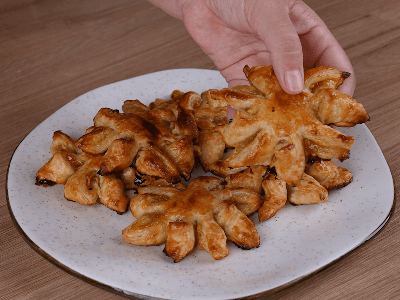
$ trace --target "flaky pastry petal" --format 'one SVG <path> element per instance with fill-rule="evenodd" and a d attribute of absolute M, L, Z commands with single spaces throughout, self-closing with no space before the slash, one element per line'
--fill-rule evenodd
<path fill-rule="evenodd" d="M 316 179 L 319 183 L 327 189 L 334 189 L 338 188 L 343 187 L 351 183 L 353 179 L 353 174 L 345 168 L 337 166 L 333 161 L 329 160 L 323 160 L 318 158 L 311 161 L 307 162 L 305 169 L 305 173 L 311 176 Z"/>
<path fill-rule="evenodd" d="M 195 246 L 196 239 L 195 234 L 195 227 L 192 223 L 186 222 L 181 222 L 170 222 L 167 227 L 167 239 L 165 244 L 164 253 L 173 259 L 175 263 L 179 262 L 181 260 L 185 257 L 192 252 Z"/>
<path fill-rule="evenodd" d="M 293 186 L 287 185 L 288 194 L 288 198 L 289 202 L 296 205 L 311 204 L 315 204 L 322 203 L 328 201 L 328 193 L 327 189 L 320 185 L 318 181 L 311 176 L 304 173 L 301 179 L 299 184 L 297 186 Z"/>

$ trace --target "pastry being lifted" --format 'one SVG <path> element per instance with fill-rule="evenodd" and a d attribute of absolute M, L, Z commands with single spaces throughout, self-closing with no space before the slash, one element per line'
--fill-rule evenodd
<path fill-rule="evenodd" d="M 343 161 L 349 157 L 350 150 L 354 142 L 354 137 L 346 135 L 327 125 L 332 125 L 349 127 L 367 121 L 369 117 L 363 106 L 347 95 L 336 89 L 351 74 L 339 71 L 331 67 L 318 67 L 305 72 L 305 86 L 302 92 L 296 95 L 290 95 L 284 92 L 280 86 L 271 66 L 258 66 L 251 68 L 245 66 L 244 71 L 249 81 L 252 86 L 238 86 L 230 89 L 214 90 L 209 90 L 209 96 L 217 100 L 223 100 L 237 111 L 231 123 L 215 127 L 200 137 L 200 145 L 202 153 L 200 157 L 204 168 L 220 176 L 226 176 L 234 173 L 246 166 L 261 165 L 275 167 L 278 178 L 293 186 L 298 184 L 304 172 L 306 163 L 308 159 L 317 157 L 328 160 L 334 158 Z M 229 156 L 223 159 L 223 152 L 224 148 L 234 148 Z M 222 153 L 215 153 L 216 149 L 222 149 Z"/>

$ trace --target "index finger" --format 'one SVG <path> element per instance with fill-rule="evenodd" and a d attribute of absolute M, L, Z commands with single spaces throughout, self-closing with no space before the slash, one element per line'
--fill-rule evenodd
<path fill-rule="evenodd" d="M 331 66 L 341 71 L 349 72 L 353 75 L 344 81 L 343 85 L 339 87 L 339 90 L 351 96 L 353 95 L 356 83 L 354 74 L 354 70 L 348 57 L 344 50 L 335 38 L 321 18 L 308 6 L 304 3 L 300 1 L 291 6 L 290 17 L 294 26 L 299 34 L 303 49 L 304 61 L 305 68 L 309 68 L 319 66 Z"/>

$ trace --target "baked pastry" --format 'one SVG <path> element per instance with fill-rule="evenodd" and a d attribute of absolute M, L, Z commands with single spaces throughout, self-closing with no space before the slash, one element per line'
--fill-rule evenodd
<path fill-rule="evenodd" d="M 244 249 L 259 247 L 260 239 L 255 226 L 247 216 L 257 211 L 260 222 L 272 217 L 288 202 L 295 205 L 322 203 L 328 200 L 328 189 L 345 186 L 352 181 L 352 173 L 337 165 L 330 159 L 335 158 L 343 161 L 348 157 L 355 138 L 341 133 L 329 125 L 349 127 L 367 121 L 369 117 L 362 105 L 336 89 L 351 74 L 328 67 L 321 67 L 305 71 L 305 89 L 298 95 L 288 95 L 281 88 L 271 67 L 261 66 L 250 68 L 246 66 L 244 71 L 251 85 L 219 90 L 211 89 L 202 93 L 173 91 L 169 100 L 157 99 L 148 106 L 137 100 L 126 100 L 122 108 L 123 113 L 107 108 L 100 109 L 94 119 L 94 126 L 87 129 L 85 134 L 76 141 L 59 131 L 54 133 L 51 149 L 53 156 L 36 174 L 37 184 L 48 185 L 55 183 L 65 184 L 64 194 L 67 199 L 88 205 L 99 202 L 120 213 L 125 212 L 129 201 L 123 189 L 137 189 L 138 194 L 130 200 L 130 209 L 136 221 L 122 231 L 122 240 L 137 245 L 157 245 L 165 243 L 164 252 L 178 263 L 196 247 L 207 251 L 216 260 L 228 256 L 227 239 Z M 215 177 L 205 176 L 194 179 L 186 187 L 180 182 L 182 177 L 189 181 L 195 162 L 197 155 L 204 169 L 225 178 L 225 182 Z M 227 118 L 228 104 L 237 110 L 231 123 Z"/>
<path fill-rule="evenodd" d="M 243 187 L 264 195 L 264 201 L 258 212 L 258 217 L 261 222 L 273 217 L 288 201 L 292 204 L 297 205 L 322 203 L 328 201 L 328 190 L 345 186 L 349 184 L 352 180 L 352 174 L 346 169 L 342 167 L 338 167 L 333 161 L 324 161 L 318 158 L 313 161 L 307 162 L 307 167 L 300 180 L 296 186 L 292 186 L 277 178 L 275 170 L 268 167 L 260 166 L 251 166 L 239 172 L 226 177 L 227 187 Z"/>
<path fill-rule="evenodd" d="M 129 201 L 129 198 L 125 195 L 124 186 L 121 180 L 114 174 L 100 175 L 98 173 L 102 156 L 101 154 L 91 154 L 83 151 L 75 146 L 75 141 L 65 134 L 60 131 L 55 131 L 51 147 L 52 158 L 43 166 L 38 171 L 36 175 L 36 183 L 40 185 L 48 185 L 54 183 L 64 184 L 64 194 L 65 198 L 85 205 L 92 205 L 98 202 L 119 213 L 126 212 Z"/>
<path fill-rule="evenodd" d="M 337 166 L 333 161 L 329 160 L 323 160 L 317 157 L 307 162 L 305 168 L 305 173 L 311 176 L 317 180 L 321 185 L 328 189 L 334 189 L 346 186 L 353 181 L 353 174 L 345 168 Z"/>
<path fill-rule="evenodd" d="M 225 240 L 229 240 L 245 250 L 260 246 L 259 236 L 254 225 L 246 216 L 258 210 L 262 201 L 261 196 L 255 192 L 244 188 L 226 188 L 221 180 L 215 177 L 203 176 L 192 180 L 187 187 L 179 183 L 174 185 L 163 180 L 155 181 L 148 186 L 138 188 L 138 194 L 132 198 L 130 206 L 132 214 L 137 220 L 123 230 L 122 237 L 124 241 L 137 245 L 157 245 L 165 243 L 165 248 L 164 252 L 178 262 L 190 253 L 196 244 L 198 248 L 208 251 L 213 258 L 218 260 L 227 256 L 229 252 Z"/>
<path fill-rule="evenodd" d="M 192 114 L 195 120 L 197 126 L 200 130 L 212 128 L 216 126 L 222 125 L 228 123 L 227 114 L 227 103 L 223 100 L 218 100 L 210 97 L 210 92 L 213 90 L 207 90 L 199 96 L 198 94 L 191 96 L 188 100 L 180 101 L 180 105 Z M 185 94 L 179 91 L 174 91 L 171 96 L 172 99 L 181 96 L 188 98 L 187 93 Z"/>
<path fill-rule="evenodd" d="M 205 168 L 222 177 L 235 173 L 245 166 L 260 165 L 274 167 L 278 178 L 293 186 L 298 184 L 304 172 L 306 163 L 309 158 L 319 157 L 326 160 L 336 158 L 342 161 L 349 157 L 350 150 L 354 142 L 354 137 L 343 134 L 328 125 L 332 124 L 338 126 L 350 126 L 367 121 L 369 117 L 362 105 L 336 89 L 349 74 L 330 67 L 319 67 L 305 72 L 305 87 L 299 95 L 289 95 L 282 90 L 274 73 L 272 67 L 262 66 L 250 68 L 246 66 L 243 70 L 252 86 L 239 86 L 230 89 L 210 90 L 209 94 L 211 98 L 224 101 L 237 110 L 231 123 L 218 126 L 201 134 L 198 140 L 202 155 L 200 160 Z M 222 149 L 233 148 L 232 153 L 225 158 Z"/>
<path fill-rule="evenodd" d="M 154 181 L 158 179 L 157 177 L 153 176 L 146 175 L 139 172 L 137 170 L 132 164 L 131 166 L 123 170 L 118 174 L 120 174 L 120 178 L 124 185 L 126 191 L 127 190 L 136 190 L 140 187 L 142 186 L 146 186 L 150 184 Z"/>
<path fill-rule="evenodd" d="M 94 119 L 94 126 L 89 129 L 87 133 L 75 142 L 77 147 L 87 152 L 95 154 L 105 153 L 100 166 L 100 174 L 106 174 L 113 171 L 121 171 L 134 164 L 137 171 L 141 174 L 159 178 L 175 183 L 181 181 L 181 175 L 188 181 L 194 165 L 193 142 L 198 138 L 198 131 L 193 116 L 179 105 L 179 99 L 185 99 L 181 98 L 168 101 L 158 100 L 149 107 L 136 100 L 126 100 L 123 106 L 124 113 L 106 108 L 100 109 Z"/>
<path fill-rule="evenodd" d="M 296 186 L 291 186 L 276 176 L 275 170 L 267 167 L 259 166 L 252 166 L 240 172 L 228 176 L 225 179 L 227 183 L 227 187 L 243 187 L 264 195 L 264 201 L 258 212 L 258 217 L 260 222 L 267 220 L 274 216 L 287 202 L 295 205 L 312 204 L 322 203 L 328 201 L 328 193 L 327 189 L 311 176 L 304 173 Z"/>

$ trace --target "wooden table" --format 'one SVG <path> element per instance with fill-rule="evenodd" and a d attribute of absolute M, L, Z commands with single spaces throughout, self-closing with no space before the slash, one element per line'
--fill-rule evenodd
<path fill-rule="evenodd" d="M 103 85 L 155 71 L 179 68 L 195 68 L 216 69 L 212 62 L 189 36 L 182 23 L 143 0 L 85 1 L 66 0 L 62 1 L 3 0 L 0 4 L 0 109 L 1 134 L 0 183 L 3 188 L 0 197 L 0 299 L 123 299 L 124 297 L 94 286 L 63 271 L 42 257 L 27 244 L 14 226 L 7 207 L 6 190 L 6 173 L 13 152 L 25 136 L 52 113 L 81 94 Z M 400 2 L 396 0 L 337 0 L 333 1 L 307 0 L 308 4 L 321 16 L 345 50 L 353 63 L 358 82 L 354 98 L 363 103 L 372 118 L 367 125 L 374 135 L 388 162 L 395 182 L 395 197 L 399 198 L 400 168 Z M 400 214 L 396 211 L 385 229 L 378 235 L 337 262 L 314 275 L 272 295 L 269 299 L 400 299 L 400 230 Z"/>

